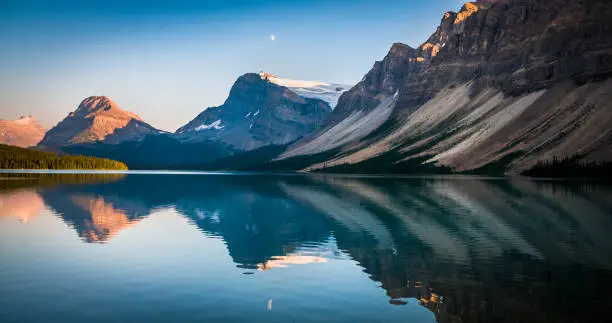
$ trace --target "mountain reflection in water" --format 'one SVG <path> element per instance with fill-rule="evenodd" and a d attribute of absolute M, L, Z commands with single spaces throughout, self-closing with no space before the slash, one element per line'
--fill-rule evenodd
<path fill-rule="evenodd" d="M 400 179 L 317 176 L 234 176 L 128 175 L 110 180 L 83 182 L 59 181 L 54 185 L 37 185 L 28 179 L 22 187 L 13 182 L 0 193 L 0 222 L 15 217 L 24 223 L 36 218 L 45 207 L 74 230 L 84 243 L 112 244 L 114 240 L 159 210 L 170 210 L 183 217 L 207 237 L 222 240 L 233 263 L 255 280 L 260 275 L 279 275 L 281 271 L 297 266 L 308 265 L 313 275 L 331 261 L 350 262 L 355 270 L 363 271 L 387 293 L 387 306 L 406 304 L 411 298 L 432 312 L 437 322 L 603 322 L 612 303 L 605 286 L 612 286 L 612 205 L 611 188 L 594 183 L 533 181 L 522 179 L 483 179 L 475 177 L 406 178 Z M 0 303 L 0 317 L 11 313 Z M 327 319 L 334 322 L 333 308 Z M 310 313 L 303 313 L 293 319 L 299 320 Z M 385 321 L 385 312 L 380 312 L 380 320 Z M 272 299 L 265 305 L 272 311 Z"/>

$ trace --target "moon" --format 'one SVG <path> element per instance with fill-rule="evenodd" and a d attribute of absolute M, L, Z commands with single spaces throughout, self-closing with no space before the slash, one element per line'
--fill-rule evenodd
<path fill-rule="evenodd" d="M 272 34 L 269 36 L 271 41 L 275 41 L 276 40 L 276 36 Z"/>

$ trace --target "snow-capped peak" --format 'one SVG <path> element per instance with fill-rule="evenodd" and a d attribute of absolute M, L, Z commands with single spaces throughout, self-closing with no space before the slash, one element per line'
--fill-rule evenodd
<path fill-rule="evenodd" d="M 307 88 L 321 86 L 328 86 L 331 84 L 324 82 L 316 81 L 312 81 L 296 80 L 280 78 L 269 73 L 263 72 L 258 73 L 262 79 L 267 80 L 273 83 L 278 85 L 287 87 L 292 88 L 300 87 L 301 88 Z"/>
<path fill-rule="evenodd" d="M 306 98 L 316 98 L 327 102 L 332 109 L 336 106 L 339 98 L 342 93 L 350 89 L 350 86 L 339 84 L 330 83 L 318 81 L 309 81 L 288 79 L 280 78 L 272 74 L 263 71 L 259 73 L 261 78 L 277 85 L 287 87 L 300 96 Z"/>

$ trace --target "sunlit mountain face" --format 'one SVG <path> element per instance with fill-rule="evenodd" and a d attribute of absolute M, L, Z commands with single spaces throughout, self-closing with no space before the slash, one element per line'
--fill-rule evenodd
<path fill-rule="evenodd" d="M 612 203 L 609 199 L 612 188 L 598 183 L 448 177 L 396 179 L 314 176 L 199 175 L 129 175 L 113 180 L 74 183 L 66 181 L 36 186 L 36 179 L 15 181 L 0 191 L 0 295 L 0 318 L 32 322 L 61 308 L 67 321 L 82 321 L 97 312 L 96 320 L 122 320 L 129 316 L 140 321 L 157 317 L 174 321 L 215 320 L 240 321 L 249 317 L 254 321 L 325 320 L 448 322 L 601 322 L 612 299 L 603 287 L 612 283 L 612 239 Z M 115 311 L 95 312 L 96 306 L 112 294 Z M 45 302 L 53 298 L 53 309 Z"/>

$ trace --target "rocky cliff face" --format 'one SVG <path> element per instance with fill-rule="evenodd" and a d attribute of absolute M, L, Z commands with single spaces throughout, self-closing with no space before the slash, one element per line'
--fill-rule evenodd
<path fill-rule="evenodd" d="M 394 66 L 377 63 L 360 83 L 341 97 L 332 125 L 291 147 L 280 159 L 323 153 L 330 154 L 325 159 L 306 168 L 310 170 L 340 166 L 356 172 L 365 167 L 375 172 L 383 163 L 386 170 L 410 169 L 401 165 L 433 164 L 457 171 L 466 171 L 495 166 L 510 172 L 522 172 L 540 161 L 548 161 L 554 158 L 572 158 L 578 161 L 608 162 L 612 160 L 612 125 L 610 101 L 612 68 L 612 8 L 608 1 L 598 0 L 573 1 L 567 0 L 491 0 L 466 3 L 458 13 L 445 12 L 438 28 L 427 41 L 414 50 L 405 47 Z M 339 142 L 336 135 L 356 125 L 372 124 L 372 120 L 377 126 L 364 129 L 358 136 Z M 388 97 L 395 87 L 398 97 L 389 102 L 377 100 L 381 93 Z M 374 108 L 371 112 L 356 114 L 365 106 Z M 387 57 L 398 57 L 395 44 Z M 381 84 L 395 84 L 387 88 Z M 379 80 L 397 80 L 386 83 Z"/>
<path fill-rule="evenodd" d="M 373 66 L 360 82 L 341 96 L 337 106 L 326 125 L 332 125 L 345 118 L 351 114 L 360 111 L 367 113 L 373 109 L 386 99 L 394 94 L 404 83 L 406 78 L 411 74 L 420 72 L 422 68 L 421 62 L 416 59 L 416 50 L 407 45 L 400 43 L 393 44 L 388 53 L 383 60 L 375 62 Z"/>
<path fill-rule="evenodd" d="M 417 51 L 409 46 L 401 43 L 394 43 L 383 60 L 375 62 L 373 66 L 360 82 L 341 96 L 337 106 L 322 126 L 310 136 L 306 137 L 280 156 L 281 159 L 316 154 L 342 147 L 348 143 L 358 141 L 379 127 L 389 118 L 397 100 L 397 95 L 404 83 L 411 75 L 420 73 L 424 67 L 422 59 L 416 59 Z"/>
<path fill-rule="evenodd" d="M 437 31 L 419 48 L 426 65 L 423 75 L 413 78 L 404 86 L 402 103 L 403 107 L 414 107 L 425 102 L 445 87 L 475 80 L 475 91 L 488 86 L 502 89 L 507 95 L 517 95 L 548 88 L 563 81 L 570 80 L 577 84 L 600 80 L 609 77 L 612 72 L 612 24 L 610 20 L 612 13 L 608 2 L 600 0 L 574 1 L 565 0 L 501 0 L 497 1 L 483 1 L 466 4 L 459 13 L 446 12 Z"/>
<path fill-rule="evenodd" d="M 57 147 L 75 144 L 79 144 L 95 142 L 101 142 L 113 144 L 128 140 L 137 140 L 141 139 L 148 134 L 156 134 L 160 132 L 145 122 L 135 114 L 121 109 L 115 102 L 104 96 L 93 96 L 83 100 L 77 109 L 71 113 L 63 120 L 50 130 L 46 134 L 40 145 L 44 147 Z"/>
<path fill-rule="evenodd" d="M 31 116 L 25 116 L 13 121 L 0 119 L 0 143 L 10 145 L 22 147 L 29 147 L 34 146 L 40 142 L 47 130 Z"/>
<path fill-rule="evenodd" d="M 249 73 L 238 78 L 231 90 L 228 98 L 223 105 L 206 109 L 186 125 L 178 129 L 176 133 L 179 138 L 189 141 L 214 140 L 231 146 L 237 150 L 249 150 L 263 146 L 274 144 L 286 144 L 308 134 L 321 125 L 331 111 L 328 103 L 319 99 L 301 97 L 287 87 L 280 86 L 272 82 L 264 75 Z"/>

